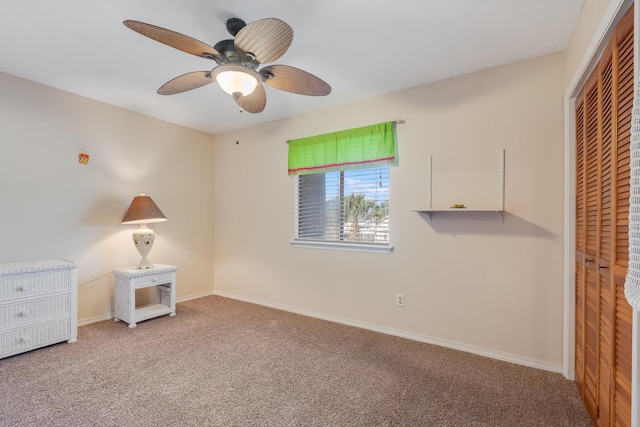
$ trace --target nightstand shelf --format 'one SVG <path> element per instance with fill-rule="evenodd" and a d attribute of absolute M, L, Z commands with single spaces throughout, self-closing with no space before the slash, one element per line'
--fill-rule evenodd
<path fill-rule="evenodd" d="M 141 321 L 160 316 L 172 313 L 172 309 L 166 305 L 160 304 L 154 304 L 146 306 L 137 308 L 135 312 L 135 321 L 136 323 Z"/>
<path fill-rule="evenodd" d="M 153 268 L 145 269 L 139 269 L 135 267 L 117 269 L 113 271 L 115 278 L 115 308 L 114 321 L 121 320 L 127 322 L 130 328 L 135 328 L 138 322 L 164 315 L 175 316 L 175 303 L 176 295 L 175 286 L 176 282 L 175 275 L 177 267 L 169 265 L 155 264 Z M 152 286 L 156 286 L 159 302 L 136 308 L 135 303 L 135 290 Z"/>

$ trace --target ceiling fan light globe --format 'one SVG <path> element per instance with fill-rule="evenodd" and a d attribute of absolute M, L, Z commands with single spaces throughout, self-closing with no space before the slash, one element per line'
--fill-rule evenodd
<path fill-rule="evenodd" d="M 222 89 L 227 93 L 237 98 L 251 94 L 257 86 L 258 82 L 254 75 L 238 70 L 228 70 L 219 72 L 216 76 L 216 80 Z"/>

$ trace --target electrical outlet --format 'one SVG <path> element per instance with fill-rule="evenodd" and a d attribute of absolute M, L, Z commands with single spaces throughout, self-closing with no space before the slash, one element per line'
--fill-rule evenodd
<path fill-rule="evenodd" d="M 227 277 L 228 275 L 227 269 L 228 268 L 224 267 L 222 269 L 222 277 Z"/>
<path fill-rule="evenodd" d="M 405 295 L 400 293 L 399 293 L 397 294 L 396 295 L 396 306 L 399 307 L 405 307 Z"/>

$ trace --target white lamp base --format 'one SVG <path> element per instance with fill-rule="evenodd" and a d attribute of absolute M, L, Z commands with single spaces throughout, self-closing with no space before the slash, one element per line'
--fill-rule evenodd
<path fill-rule="evenodd" d="M 133 240 L 136 247 L 142 258 L 137 268 L 140 269 L 144 269 L 153 268 L 153 265 L 148 261 L 147 256 L 152 248 L 155 238 L 155 234 L 153 230 L 147 228 L 146 224 L 141 224 L 140 228 L 133 232 Z"/>

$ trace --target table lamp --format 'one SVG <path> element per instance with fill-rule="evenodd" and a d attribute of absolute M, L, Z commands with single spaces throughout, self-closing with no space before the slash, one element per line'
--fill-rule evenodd
<path fill-rule="evenodd" d="M 140 224 L 140 228 L 133 232 L 133 241 L 142 258 L 137 268 L 142 269 L 153 268 L 153 265 L 148 261 L 147 257 L 153 245 L 155 238 L 155 234 L 153 230 L 147 228 L 147 224 L 166 221 L 167 219 L 150 197 L 142 193 L 140 195 L 133 198 L 132 202 L 123 219 L 121 224 Z"/>

